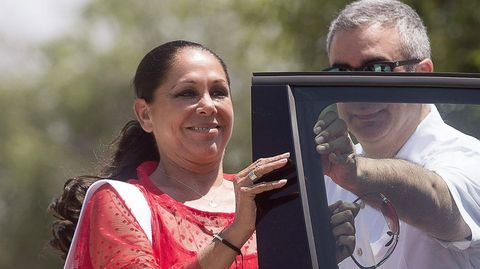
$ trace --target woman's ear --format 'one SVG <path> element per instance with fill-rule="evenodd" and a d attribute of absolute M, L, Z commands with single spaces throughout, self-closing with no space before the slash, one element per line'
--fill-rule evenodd
<path fill-rule="evenodd" d="M 150 114 L 150 109 L 148 104 L 145 100 L 140 98 L 136 98 L 134 102 L 133 109 L 136 117 L 140 124 L 142 128 L 145 132 L 149 133 L 153 132 L 153 123 Z"/>
<path fill-rule="evenodd" d="M 415 71 L 418 72 L 433 72 L 434 68 L 433 67 L 433 63 L 431 59 L 429 58 L 422 60 L 421 62 L 416 65 Z"/>

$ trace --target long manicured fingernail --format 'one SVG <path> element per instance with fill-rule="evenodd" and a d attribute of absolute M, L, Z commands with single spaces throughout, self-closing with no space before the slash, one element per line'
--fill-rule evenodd
<path fill-rule="evenodd" d="M 288 157 L 290 156 L 290 152 L 285 152 L 287 153 L 283 153 L 282 156 L 287 157 Z"/>
<path fill-rule="evenodd" d="M 287 179 L 281 179 L 283 180 L 279 180 L 278 183 L 279 185 L 287 183 Z"/>
<path fill-rule="evenodd" d="M 318 136 L 315 138 L 315 142 L 318 144 L 320 144 L 324 142 L 325 138 L 322 136 Z"/>
<path fill-rule="evenodd" d="M 321 145 L 320 145 L 316 147 L 317 152 L 320 153 L 324 152 L 326 149 L 326 147 Z"/>
<path fill-rule="evenodd" d="M 314 130 L 313 130 L 316 135 L 317 135 L 321 132 L 322 128 L 320 127 L 315 127 Z"/>

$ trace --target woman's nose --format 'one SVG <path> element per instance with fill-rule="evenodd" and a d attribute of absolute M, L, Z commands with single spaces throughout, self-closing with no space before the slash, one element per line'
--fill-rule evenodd
<path fill-rule="evenodd" d="M 202 96 L 202 97 L 199 101 L 197 107 L 197 113 L 209 116 L 217 113 L 217 109 L 214 101 L 211 97 L 210 94 L 206 94 Z"/>

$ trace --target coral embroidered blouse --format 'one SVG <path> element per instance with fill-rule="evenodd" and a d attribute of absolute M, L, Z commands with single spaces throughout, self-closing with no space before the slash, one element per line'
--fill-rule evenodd
<path fill-rule="evenodd" d="M 90 269 L 95 268 L 200 268 L 197 258 L 198 252 L 211 243 L 213 234 L 221 231 L 233 221 L 234 213 L 212 212 L 198 210 L 187 206 L 164 193 L 154 185 L 148 176 L 156 169 L 158 162 L 146 162 L 137 167 L 138 179 L 128 181 L 137 186 L 144 194 L 150 207 L 152 215 L 152 244 L 148 239 L 145 233 L 120 196 L 111 185 L 106 184 L 98 189 L 86 204 L 84 216 L 77 227 L 79 234 L 72 268 Z M 239 255 L 229 268 L 258 269 L 257 253 L 255 234 L 242 246 L 243 260 Z M 232 179 L 231 174 L 224 177 Z"/>

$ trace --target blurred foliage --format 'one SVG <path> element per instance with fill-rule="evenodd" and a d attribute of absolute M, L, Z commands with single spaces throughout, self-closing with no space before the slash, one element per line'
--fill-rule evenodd
<path fill-rule="evenodd" d="M 229 65 L 236 113 L 234 135 L 229 146 L 225 163 L 227 172 L 236 172 L 250 162 L 250 78 L 253 71 L 295 71 L 320 70 L 327 66 L 324 44 L 329 22 L 348 1 L 305 0 L 293 1 L 287 0 L 199 1 L 191 0 L 133 1 L 91 0 L 82 11 L 80 21 L 65 35 L 31 51 L 36 68 L 24 67 L 14 71 L 14 76 L 0 75 L 0 106 L 4 109 L 0 116 L 0 268 L 61 268 L 61 262 L 46 245 L 50 236 L 49 225 L 52 219 L 46 212 L 46 208 L 53 196 L 60 193 L 64 181 L 70 176 L 93 172 L 94 164 L 108 149 L 108 144 L 126 121 L 132 117 L 131 104 L 133 97 L 131 81 L 137 65 L 143 55 L 158 44 L 175 39 L 185 39 L 200 42 L 220 54 Z M 477 0 L 425 0 L 405 2 L 413 5 L 425 20 L 430 32 L 436 71 L 478 72 L 480 68 L 480 52 L 478 29 L 480 25 L 479 4 Z M 452 109 L 454 117 L 471 119 L 471 126 L 480 121 L 480 110 L 476 109 Z M 471 129 L 471 133 L 478 135 L 480 131 Z"/>

